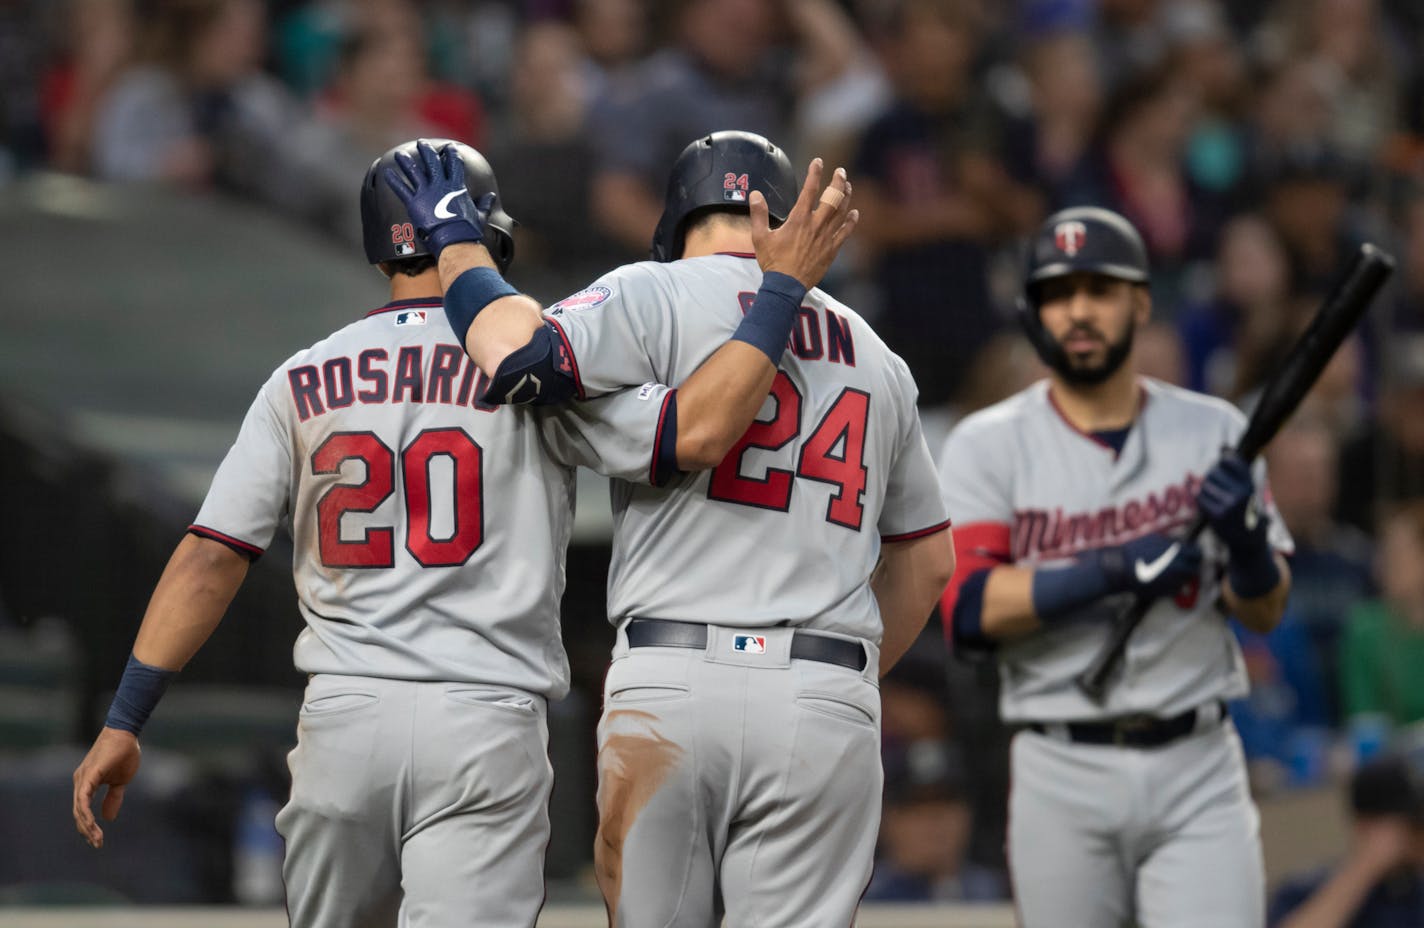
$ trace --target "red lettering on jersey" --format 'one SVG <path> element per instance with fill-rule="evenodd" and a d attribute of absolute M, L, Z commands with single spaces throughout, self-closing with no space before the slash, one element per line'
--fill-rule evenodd
<path fill-rule="evenodd" d="M 851 367 L 855 366 L 855 350 L 849 323 L 830 310 L 825 309 L 825 319 L 829 361 L 843 363 Z"/>
<path fill-rule="evenodd" d="M 828 308 L 821 311 L 812 306 L 801 306 L 787 348 L 800 359 L 806 361 L 824 360 L 855 367 L 855 348 L 849 322 Z M 751 308 L 755 299 L 755 292 L 741 291 L 737 296 L 741 311 L 744 316 Z"/>
<path fill-rule="evenodd" d="M 1119 544 L 1148 533 L 1169 531 L 1187 523 L 1196 513 L 1195 497 L 1202 479 L 1189 473 L 1182 482 L 1125 502 L 1093 511 L 1064 514 L 1063 509 L 1024 509 L 1016 512 L 1012 532 L 1014 560 L 1048 560 L 1069 557 L 1086 550 Z"/>
<path fill-rule="evenodd" d="M 352 365 L 349 357 L 342 356 L 327 360 L 322 366 L 323 382 L 328 408 L 333 409 L 342 408 L 352 405 L 356 399 L 352 376 Z"/>
<path fill-rule="evenodd" d="M 429 381 L 428 401 L 446 404 L 452 403 L 452 392 L 453 380 L 462 360 L 467 358 L 463 350 L 453 344 L 441 344 L 434 347 Z"/>
<path fill-rule="evenodd" d="M 362 404 L 373 404 L 386 402 L 388 394 L 388 376 L 385 370 L 376 366 L 378 361 L 383 365 L 389 358 L 387 350 L 378 348 L 362 351 L 358 358 L 358 376 L 369 384 L 369 388 L 361 390 L 357 395 Z"/>
<path fill-rule="evenodd" d="M 819 316 L 812 307 L 801 306 L 791 336 L 791 348 L 798 358 L 805 361 L 820 360 L 823 356 L 821 329 Z"/>
<path fill-rule="evenodd" d="M 320 379 L 316 366 L 307 365 L 288 371 L 288 378 L 294 402 L 300 421 L 305 421 L 313 415 L 321 415 L 326 412 L 319 395 Z"/>
<path fill-rule="evenodd" d="M 419 345 L 402 347 L 399 351 L 391 398 L 392 402 L 412 401 L 422 403 L 424 396 L 423 367 L 423 348 Z"/>

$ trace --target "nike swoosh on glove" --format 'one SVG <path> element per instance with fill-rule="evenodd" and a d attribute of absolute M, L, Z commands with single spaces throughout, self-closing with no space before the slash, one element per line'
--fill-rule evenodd
<path fill-rule="evenodd" d="M 431 253 L 436 256 L 447 246 L 460 242 L 478 243 L 482 241 L 488 216 L 495 202 L 495 193 L 485 193 L 477 204 L 467 191 L 463 161 L 454 145 L 446 145 L 438 154 L 429 143 L 420 140 L 417 144 L 417 158 L 401 152 L 394 155 L 401 172 L 388 168 L 383 171 L 385 181 L 405 205 L 414 228 Z"/>
<path fill-rule="evenodd" d="M 1172 538 L 1162 533 L 1154 533 L 1127 542 L 1122 545 L 1098 550 L 1097 555 L 1099 564 L 1115 589 L 1153 598 L 1176 594 L 1186 584 L 1200 575 L 1202 551 L 1195 542 Z"/>

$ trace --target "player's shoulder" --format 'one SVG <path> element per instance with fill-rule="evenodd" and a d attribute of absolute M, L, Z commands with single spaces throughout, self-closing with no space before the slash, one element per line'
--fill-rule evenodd
<path fill-rule="evenodd" d="M 887 345 L 875 329 L 857 310 L 818 287 L 809 290 L 806 299 L 807 304 L 821 309 L 835 317 L 834 323 L 838 328 L 848 332 L 856 349 L 857 366 L 861 363 L 860 359 L 863 355 L 873 363 L 878 361 L 897 376 L 914 384 L 908 364 Z"/>
<path fill-rule="evenodd" d="M 671 285 L 672 277 L 667 271 L 668 265 L 648 260 L 626 264 L 610 270 L 582 289 L 547 306 L 544 313 L 557 317 L 573 312 L 632 301 L 665 290 Z"/>
<path fill-rule="evenodd" d="M 1031 384 L 1013 395 L 967 415 L 956 424 L 950 433 L 951 439 L 981 439 L 999 435 L 1008 435 L 1016 433 L 1022 429 L 1027 421 L 1041 416 L 1052 408 L 1048 393 L 1049 381 L 1045 379 Z"/>
<path fill-rule="evenodd" d="M 1230 428 L 1243 428 L 1247 419 L 1243 412 L 1227 400 L 1155 379 L 1143 376 L 1138 379 L 1145 393 L 1148 413 L 1161 416 L 1164 421 L 1214 423 Z"/>

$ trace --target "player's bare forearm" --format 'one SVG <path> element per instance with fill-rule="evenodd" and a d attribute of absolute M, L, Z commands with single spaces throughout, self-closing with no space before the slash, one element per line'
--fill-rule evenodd
<path fill-rule="evenodd" d="M 521 294 L 499 297 L 481 309 L 471 323 L 465 339 L 464 349 L 479 369 L 492 374 L 510 353 L 526 345 L 543 324 L 542 307 L 530 297 Z M 445 247 L 440 254 L 438 264 L 442 291 L 446 293 L 462 273 L 474 268 L 498 269 L 485 245 L 477 243 L 458 243 Z"/>
<path fill-rule="evenodd" d="M 879 673 L 883 677 L 913 644 L 923 628 L 935 603 L 952 578 L 955 567 L 955 555 L 951 532 L 946 530 L 918 539 L 886 544 L 882 548 L 880 561 L 871 577 L 871 587 L 877 601 L 883 626 Z"/>
<path fill-rule="evenodd" d="M 679 470 L 691 472 L 716 467 L 751 424 L 766 399 L 777 371 L 763 352 L 744 342 L 730 341 L 723 345 L 677 389 L 678 425 L 676 451 Z"/>
<path fill-rule="evenodd" d="M 134 658 L 151 668 L 176 671 L 186 664 L 216 628 L 247 572 L 247 558 L 217 541 L 189 534 L 177 545 L 150 600 L 133 649 Z M 105 726 L 74 774 L 73 817 L 77 830 L 93 848 L 101 848 L 105 837 L 93 814 L 92 801 L 101 788 L 105 788 L 101 809 L 104 819 L 112 820 L 118 815 L 126 786 L 138 772 L 141 753 L 134 731 Z"/>
<path fill-rule="evenodd" d="M 988 577 L 984 589 L 981 622 L 982 631 L 988 637 L 997 641 L 1010 640 L 1028 635 L 1041 627 L 1041 623 L 1034 610 L 1032 597 L 1033 569 L 1004 565 L 993 568 Z"/>
<path fill-rule="evenodd" d="M 1276 586 L 1264 595 L 1247 599 L 1238 596 L 1232 589 L 1229 577 L 1223 579 L 1222 590 L 1223 599 L 1228 612 L 1233 615 L 1248 629 L 1265 635 L 1277 626 L 1282 618 L 1290 591 L 1291 577 L 1288 564 L 1279 553 L 1272 553 L 1280 573 L 1280 579 Z"/>
<path fill-rule="evenodd" d="M 184 537 L 173 553 L 151 597 L 133 648 L 134 657 L 149 666 L 178 671 L 188 662 L 217 627 L 246 575 L 250 563 L 247 558 L 219 542 L 189 534 Z"/>

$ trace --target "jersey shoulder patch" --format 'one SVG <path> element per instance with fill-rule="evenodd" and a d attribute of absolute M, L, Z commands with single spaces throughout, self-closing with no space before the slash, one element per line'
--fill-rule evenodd
<path fill-rule="evenodd" d="M 600 284 L 586 288 L 555 303 L 545 311 L 550 315 L 561 315 L 566 312 L 573 311 L 591 309 L 604 303 L 614 295 L 615 291 L 611 286 Z"/>

